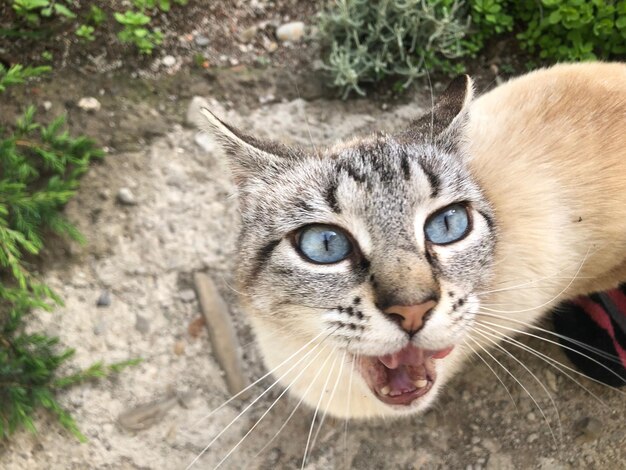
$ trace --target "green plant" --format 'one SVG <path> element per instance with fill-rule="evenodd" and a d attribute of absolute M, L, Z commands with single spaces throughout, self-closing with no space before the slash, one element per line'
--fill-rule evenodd
<path fill-rule="evenodd" d="M 18 63 L 7 70 L 0 63 L 0 93 L 5 91 L 8 86 L 23 84 L 27 79 L 41 75 L 51 70 L 50 66 L 28 67 L 24 67 Z"/>
<path fill-rule="evenodd" d="M 75 18 L 76 16 L 67 6 L 57 0 L 12 0 L 12 7 L 18 16 L 21 16 L 29 22 L 35 24 L 39 22 L 41 17 L 49 17 L 54 14 L 69 18 Z"/>
<path fill-rule="evenodd" d="M 92 26 L 86 25 L 83 24 L 78 27 L 75 32 L 76 36 L 77 36 L 88 41 L 93 41 L 95 38 L 94 34 L 95 30 L 96 29 Z"/>
<path fill-rule="evenodd" d="M 320 15 L 320 32 L 328 51 L 325 63 L 333 78 L 333 84 L 343 90 L 344 97 L 353 91 L 364 95 L 363 83 L 379 81 L 387 77 L 398 77 L 402 78 L 401 87 L 405 87 L 417 77 L 423 76 L 429 71 L 457 72 L 462 70 L 462 65 L 452 61 L 470 53 L 464 41 L 468 28 L 467 16 L 464 12 L 462 2 L 455 0 L 391 0 L 376 2 L 365 0 L 339 0 Z"/>
<path fill-rule="evenodd" d="M 158 7 L 161 11 L 166 12 L 170 11 L 171 5 L 170 0 L 133 0 L 134 6 L 141 9 L 153 9 Z M 174 3 L 181 5 L 186 5 L 188 2 L 188 0 L 174 0 Z"/>
<path fill-rule="evenodd" d="M 480 51 L 488 38 L 498 34 L 512 32 L 514 24 L 514 19 L 508 8 L 509 0 L 470 0 L 470 12 L 473 28 L 472 34 L 468 42 L 469 47 L 475 52 Z"/>
<path fill-rule="evenodd" d="M 162 33 L 158 30 L 151 30 L 145 27 L 150 21 L 150 17 L 140 12 L 127 11 L 123 14 L 116 12 L 114 16 L 117 22 L 123 25 L 124 29 L 118 33 L 118 38 L 123 42 L 129 42 L 135 44 L 142 54 L 151 54 L 155 46 L 161 44 L 163 39 Z"/>
<path fill-rule="evenodd" d="M 81 241 L 83 236 L 61 215 L 60 210 L 74 194 L 78 186 L 79 177 L 86 171 L 91 159 L 103 157 L 103 152 L 87 137 L 72 138 L 63 128 L 64 117 L 57 118 L 47 127 L 34 121 L 35 110 L 31 105 L 10 129 L 0 129 L 0 440 L 9 436 L 21 426 L 35 431 L 32 415 L 37 408 L 43 407 L 57 416 L 61 424 L 80 439 L 84 440 L 73 419 L 58 403 L 55 395 L 59 390 L 85 380 L 102 377 L 137 361 L 132 361 L 106 366 L 98 362 L 88 369 L 60 377 L 57 370 L 74 354 L 72 349 L 59 349 L 58 339 L 39 333 L 26 332 L 25 319 L 33 308 L 49 311 L 61 303 L 61 299 L 32 273 L 31 262 L 44 246 L 49 231 Z M 7 86 L 21 84 L 27 79 L 47 71 L 47 67 L 35 68 L 15 66 L 7 70 L 0 65 L 0 91 L 5 90 Z"/>
<path fill-rule="evenodd" d="M 612 2 L 604 0 L 541 0 L 539 5 L 529 0 L 525 0 L 515 7 L 517 14 L 524 22 L 524 28 L 517 36 L 523 47 L 531 52 L 539 52 L 540 58 L 551 58 L 559 60 L 584 60 L 613 57 L 626 53 L 626 0 Z"/>
<path fill-rule="evenodd" d="M 92 5 L 88 14 L 86 18 L 87 22 L 94 25 L 94 26 L 98 26 L 104 22 L 107 18 L 106 13 L 96 5 Z"/>

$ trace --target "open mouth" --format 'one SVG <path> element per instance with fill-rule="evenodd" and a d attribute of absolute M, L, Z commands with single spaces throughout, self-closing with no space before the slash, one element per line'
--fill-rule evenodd
<path fill-rule="evenodd" d="M 436 379 L 436 373 L 434 360 L 443 358 L 451 352 L 453 347 L 437 351 L 432 351 L 421 349 L 410 344 L 395 353 L 382 356 L 361 356 L 358 363 L 361 372 L 366 382 L 379 400 L 387 404 L 408 406 L 417 399 L 425 395 L 432 387 Z"/>

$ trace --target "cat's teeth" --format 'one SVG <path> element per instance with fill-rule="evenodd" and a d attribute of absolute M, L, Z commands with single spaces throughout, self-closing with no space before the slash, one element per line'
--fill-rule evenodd
<path fill-rule="evenodd" d="M 421 388 L 425 387 L 428 383 L 428 380 L 424 379 L 417 379 L 414 383 L 414 384 L 418 389 Z"/>
<path fill-rule="evenodd" d="M 384 386 L 384 387 L 380 389 L 380 394 L 385 396 L 389 394 L 391 390 L 389 386 Z"/>

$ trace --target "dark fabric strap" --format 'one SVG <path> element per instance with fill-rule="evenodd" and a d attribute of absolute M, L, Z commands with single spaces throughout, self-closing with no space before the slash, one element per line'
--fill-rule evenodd
<path fill-rule="evenodd" d="M 626 332 L 626 311 L 621 310 L 615 303 L 610 295 L 606 291 L 599 294 L 602 305 L 613 320 L 621 329 L 622 331 Z"/>

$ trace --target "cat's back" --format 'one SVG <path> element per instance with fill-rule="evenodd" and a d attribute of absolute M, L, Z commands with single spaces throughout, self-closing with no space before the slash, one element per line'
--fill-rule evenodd
<path fill-rule="evenodd" d="M 593 62 L 595 63 L 564 64 L 536 71 L 512 80 L 480 97 L 472 104 L 469 134 L 470 141 L 481 158 L 505 158 L 530 151 L 534 155 L 525 155 L 527 159 L 536 159 L 537 163 L 544 161 L 545 154 L 556 160 L 563 158 L 573 164 L 578 158 L 582 162 L 593 156 L 603 155 L 610 157 L 626 156 L 626 64 Z"/>
<path fill-rule="evenodd" d="M 531 178 L 536 173 L 550 175 L 559 180 L 586 184 L 588 189 L 620 186 L 620 199 L 626 200 L 626 63 L 597 63 L 564 64 L 536 71 L 512 80 L 480 97 L 471 105 L 468 132 L 468 142 L 473 159 L 472 166 L 481 178 L 501 178 L 506 169 L 509 177 Z"/>

